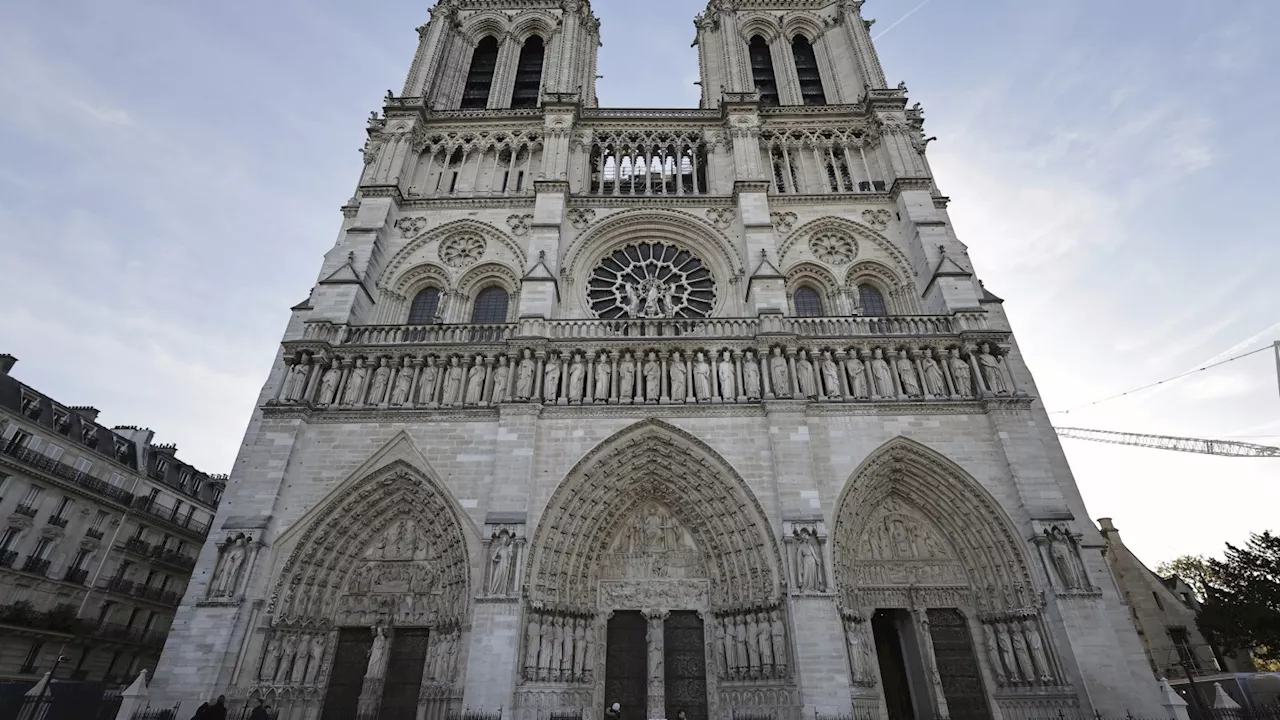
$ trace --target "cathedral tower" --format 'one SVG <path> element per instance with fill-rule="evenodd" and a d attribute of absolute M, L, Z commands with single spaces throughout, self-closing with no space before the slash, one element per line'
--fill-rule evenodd
<path fill-rule="evenodd" d="M 263 697 L 289 720 L 446 718 L 459 713 L 596 720 L 616 701 L 624 718 L 728 719 L 736 715 L 997 718 L 1159 711 L 1156 684 L 1102 554 L 1104 544 L 1089 518 L 998 298 L 983 289 L 928 165 L 923 111 L 902 86 L 887 87 L 858 0 L 712 0 L 695 21 L 703 94 L 699 109 L 598 109 L 594 85 L 599 23 L 584 0 L 440 0 L 426 26 L 405 87 L 369 119 L 364 169 L 309 297 L 295 308 L 224 497 L 152 687 L 157 699 L 195 701 L 225 692 L 236 706 Z"/>

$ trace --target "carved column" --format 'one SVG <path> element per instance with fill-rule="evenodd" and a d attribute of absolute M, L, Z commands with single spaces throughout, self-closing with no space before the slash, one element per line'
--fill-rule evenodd
<path fill-rule="evenodd" d="M 947 706 L 937 665 L 937 661 L 930 631 L 930 626 L 926 609 L 917 607 L 911 609 L 911 616 L 921 655 L 930 686 L 929 691 L 930 698 L 937 709 L 936 717 L 949 717 Z"/>
<path fill-rule="evenodd" d="M 736 386 L 736 402 L 743 403 L 747 401 L 746 390 L 743 373 L 743 367 L 744 357 L 742 351 L 734 350 L 732 356 L 735 370 Z"/>
<path fill-rule="evenodd" d="M 790 397 L 795 398 L 803 399 L 802 391 L 800 387 L 795 361 L 796 351 L 793 347 L 786 350 L 791 388 L 789 389 Z"/>
<path fill-rule="evenodd" d="M 901 384 L 901 380 L 898 373 L 896 362 L 899 350 L 887 350 L 886 357 L 890 370 L 890 375 L 894 388 L 894 392 L 898 400 L 906 400 L 907 398 Z"/>
<path fill-rule="evenodd" d="M 535 356 L 537 361 L 533 387 L 533 396 L 529 401 L 537 403 L 542 401 L 543 393 L 542 387 L 544 380 L 544 367 L 547 355 L 544 351 L 538 351 Z"/>
<path fill-rule="evenodd" d="M 415 357 L 411 360 L 414 373 L 409 396 L 407 404 L 407 407 L 417 407 L 424 359 L 419 357 Z"/>
<path fill-rule="evenodd" d="M 659 353 L 660 373 L 660 377 L 659 404 L 666 404 L 670 402 L 669 379 L 669 358 L 670 354 L 667 350 L 663 350 Z"/>
<path fill-rule="evenodd" d="M 647 609 L 642 611 L 647 623 L 647 656 L 648 660 L 647 705 L 648 718 L 664 718 L 665 713 L 664 623 L 669 614 L 668 610 Z"/>

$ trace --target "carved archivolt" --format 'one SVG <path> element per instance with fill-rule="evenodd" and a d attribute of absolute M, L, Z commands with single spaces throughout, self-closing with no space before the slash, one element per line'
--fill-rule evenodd
<path fill-rule="evenodd" d="M 478 236 L 485 241 L 507 249 L 517 260 L 516 266 L 523 268 L 527 260 L 524 250 L 506 234 L 498 230 L 490 224 L 470 219 L 462 219 L 439 226 L 433 230 L 418 235 L 395 254 L 382 273 L 378 285 L 381 289 L 401 285 L 400 280 L 403 269 L 431 243 L 445 240 L 451 237 L 469 235 Z"/>
<path fill-rule="evenodd" d="M 861 246 L 868 249 L 874 248 L 880 251 L 892 265 L 894 273 L 898 276 L 900 282 L 913 276 L 910 262 L 904 252 L 885 236 L 863 225 L 843 218 L 829 216 L 814 220 L 796 229 L 780 248 L 779 255 L 782 262 L 786 264 L 788 253 L 800 243 L 804 243 L 799 247 L 807 247 L 812 240 L 824 235 L 845 236 L 860 242 Z"/>
<path fill-rule="evenodd" d="M 1005 513 L 985 489 L 953 463 L 924 446 L 900 436 L 873 453 L 853 475 L 838 505 L 834 534 L 835 575 L 845 606 L 855 608 L 867 605 L 865 595 L 889 587 L 935 588 L 939 598 L 969 594 L 945 590 L 971 591 L 978 612 L 985 616 L 1035 612 L 1038 604 L 1026 557 Z"/>
<path fill-rule="evenodd" d="M 301 535 L 279 574 L 268 615 L 275 627 L 331 627 L 335 625 L 412 625 L 436 627 L 458 623 L 466 616 L 470 596 L 468 546 L 456 509 L 436 482 L 406 462 L 398 460 L 350 485 L 337 488 L 325 503 L 281 539 L 284 546 L 295 529 Z"/>
<path fill-rule="evenodd" d="M 762 509 L 746 484 L 719 455 L 691 435 L 657 420 L 649 420 L 616 434 L 583 458 L 554 493 L 537 528 L 526 580 L 529 601 L 580 613 L 595 611 L 599 580 L 610 578 L 657 579 L 710 578 L 712 610 L 770 607 L 780 599 L 780 555 Z"/>

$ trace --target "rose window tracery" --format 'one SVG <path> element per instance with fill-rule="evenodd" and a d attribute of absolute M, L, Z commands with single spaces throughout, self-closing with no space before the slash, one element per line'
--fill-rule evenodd
<path fill-rule="evenodd" d="M 715 285 L 710 272 L 701 259 L 684 249 L 665 243 L 634 243 L 626 246 L 604 258 L 593 272 L 588 284 L 589 303 L 593 312 L 602 319 L 697 318 L 709 316 L 715 302 Z"/>
<path fill-rule="evenodd" d="M 478 262 L 484 254 L 486 249 L 486 241 L 478 235 L 470 233 L 460 233 L 447 238 L 440 243 L 439 250 L 440 259 L 448 266 L 454 268 L 462 268 Z"/>
<path fill-rule="evenodd" d="M 852 262 L 857 254 L 857 245 L 853 239 L 840 233 L 825 233 L 814 236 L 810 241 L 810 248 L 816 258 L 824 262 L 835 265 L 842 265 Z"/>

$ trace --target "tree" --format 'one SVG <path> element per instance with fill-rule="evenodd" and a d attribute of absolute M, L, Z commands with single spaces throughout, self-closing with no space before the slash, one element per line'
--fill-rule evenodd
<path fill-rule="evenodd" d="M 1280 662 L 1280 537 L 1265 532 L 1252 535 L 1242 548 L 1227 543 L 1224 560 L 1208 559 L 1207 566 L 1198 578 L 1194 575 L 1195 565 L 1183 565 L 1190 582 L 1202 581 L 1205 586 L 1205 596 L 1198 623 L 1210 642 L 1221 647 L 1251 649 L 1256 657 L 1265 663 Z"/>
<path fill-rule="evenodd" d="M 1175 575 L 1190 584 L 1201 601 L 1207 599 L 1211 580 L 1214 576 L 1209 559 L 1202 555 L 1195 556 L 1185 555 L 1157 565 L 1156 572 L 1162 576 Z"/>

